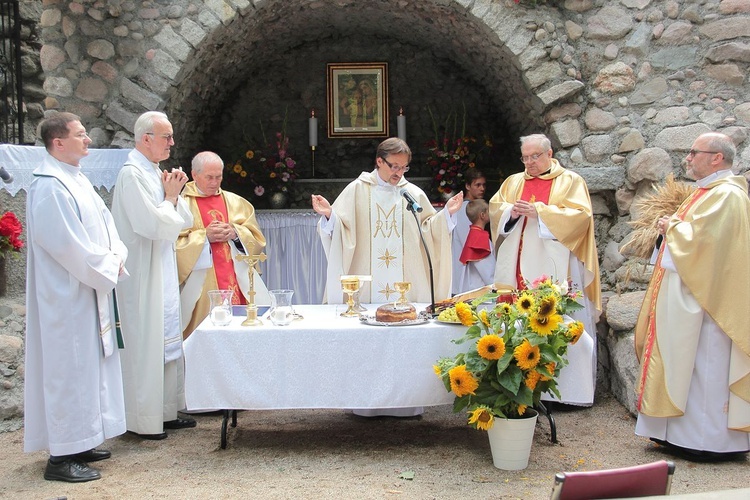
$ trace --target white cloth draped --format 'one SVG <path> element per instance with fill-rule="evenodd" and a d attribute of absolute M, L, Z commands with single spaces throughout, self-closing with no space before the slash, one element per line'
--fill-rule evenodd
<path fill-rule="evenodd" d="M 44 147 L 3 144 L 0 147 L 0 163 L 13 177 L 13 182 L 6 184 L 0 182 L 0 188 L 5 188 L 13 197 L 21 190 L 28 191 L 33 179 L 33 170 L 43 162 L 47 153 Z M 80 165 L 83 172 L 94 187 L 103 188 L 111 190 L 115 183 L 118 173 L 128 156 L 130 149 L 89 149 L 89 155 L 80 160 Z"/>
<path fill-rule="evenodd" d="M 323 298 L 327 265 L 327 259 L 317 231 L 317 224 L 320 216 L 311 210 L 284 210 L 282 211 L 256 211 L 256 218 L 267 242 L 265 250 L 268 259 L 260 264 L 261 275 L 268 289 L 290 289 L 295 291 L 293 298 L 293 304 L 320 304 Z"/>

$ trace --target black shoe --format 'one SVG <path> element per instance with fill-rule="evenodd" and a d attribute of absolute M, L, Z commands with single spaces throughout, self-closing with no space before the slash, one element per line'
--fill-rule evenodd
<path fill-rule="evenodd" d="M 179 417 L 176 419 L 171 421 L 163 422 L 164 429 L 178 429 L 191 428 L 196 427 L 197 424 L 195 420 L 191 418 L 183 418 Z"/>
<path fill-rule="evenodd" d="M 168 434 L 165 432 L 154 434 L 141 434 L 130 431 L 128 432 L 132 434 L 146 440 L 162 440 L 167 438 Z"/>
<path fill-rule="evenodd" d="M 74 458 L 70 457 L 59 463 L 54 463 L 49 459 L 44 474 L 45 480 L 51 480 L 69 482 L 83 482 L 101 479 L 101 474 L 97 469 L 90 467 L 86 464 Z"/>
<path fill-rule="evenodd" d="M 74 459 L 85 463 L 94 462 L 111 458 L 111 451 L 92 449 L 90 450 L 73 455 Z"/>
<path fill-rule="evenodd" d="M 723 462 L 727 461 L 744 460 L 745 455 L 749 452 L 716 452 L 701 450 L 696 450 L 675 445 L 666 441 L 654 438 L 650 438 L 650 440 L 662 446 L 666 452 L 679 458 L 694 462 L 703 463 Z"/>

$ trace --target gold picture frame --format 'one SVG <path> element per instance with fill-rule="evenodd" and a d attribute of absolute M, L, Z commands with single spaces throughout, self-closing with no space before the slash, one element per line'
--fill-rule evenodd
<path fill-rule="evenodd" d="M 388 65 L 384 62 L 376 63 L 327 63 L 327 74 L 328 138 L 372 137 L 388 137 L 389 131 L 388 96 Z"/>

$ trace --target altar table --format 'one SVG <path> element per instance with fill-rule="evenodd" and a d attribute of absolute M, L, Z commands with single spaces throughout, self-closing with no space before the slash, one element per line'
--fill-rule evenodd
<path fill-rule="evenodd" d="M 441 356 L 455 356 L 462 348 L 450 341 L 461 337 L 467 327 L 430 321 L 424 324 L 407 326 L 376 326 L 361 323 L 358 318 L 345 318 L 338 316 L 345 308 L 341 305 L 297 305 L 294 310 L 305 318 L 286 326 L 275 326 L 264 316 L 262 326 L 241 327 L 244 317 L 234 316 L 229 326 L 218 328 L 205 319 L 185 342 L 185 392 L 188 411 L 296 409 L 328 408 L 337 409 L 395 408 L 452 404 L 454 398 L 431 368 Z M 222 427 L 222 448 L 226 447 L 226 419 Z M 423 310 L 426 304 L 416 304 L 417 310 Z M 371 305 L 369 314 L 373 314 L 376 306 Z"/>

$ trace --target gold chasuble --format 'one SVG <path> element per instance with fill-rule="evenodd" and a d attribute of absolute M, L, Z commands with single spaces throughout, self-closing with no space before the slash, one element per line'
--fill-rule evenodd
<path fill-rule="evenodd" d="M 587 298 L 596 308 L 600 309 L 600 290 L 599 267 L 590 197 L 584 180 L 577 174 L 562 167 L 556 159 L 551 159 L 551 171 L 535 178 L 523 172 L 512 175 L 505 180 L 500 189 L 490 200 L 489 207 L 493 244 L 497 250 L 497 264 L 495 282 L 499 285 L 519 286 L 519 279 L 534 280 L 543 272 L 564 283 L 569 277 L 569 254 L 573 255 L 584 267 L 584 283 L 577 283 L 583 290 Z M 554 240 L 539 238 L 539 224 L 536 218 L 522 218 L 523 228 L 519 231 L 513 231 L 501 243 L 499 221 L 518 199 L 534 203 L 539 218 L 554 236 Z"/>
<path fill-rule="evenodd" d="M 182 196 L 187 201 L 195 222 L 192 228 L 181 232 L 176 243 L 178 271 L 181 292 L 184 338 L 188 336 L 208 314 L 210 305 L 207 292 L 211 290 L 222 289 L 234 289 L 233 304 L 245 304 L 249 289 L 247 264 L 238 262 L 233 257 L 239 252 L 233 242 L 220 242 L 210 243 L 212 266 L 207 269 L 195 269 L 201 255 L 207 242 L 206 226 L 215 220 L 227 222 L 235 229 L 245 250 L 249 253 L 258 254 L 265 247 L 266 241 L 257 222 L 254 207 L 245 199 L 233 193 L 221 190 L 215 195 L 207 196 L 200 192 L 193 181 L 185 185 Z M 260 278 L 256 275 L 256 292 L 265 288 Z M 255 303 L 261 303 L 257 295 Z"/>
<path fill-rule="evenodd" d="M 640 413 L 652 417 L 679 417 L 684 415 L 695 362 L 698 340 L 706 313 L 732 341 L 729 365 L 727 417 L 729 430 L 750 432 L 750 337 L 746 309 L 740 305 L 750 291 L 750 202 L 747 195 L 747 183 L 743 177 L 729 176 L 717 180 L 696 191 L 682 204 L 669 224 L 636 326 L 635 341 L 636 354 L 641 364 L 641 373 L 638 385 L 637 409 Z M 666 246 L 677 272 L 660 267 Z"/>

